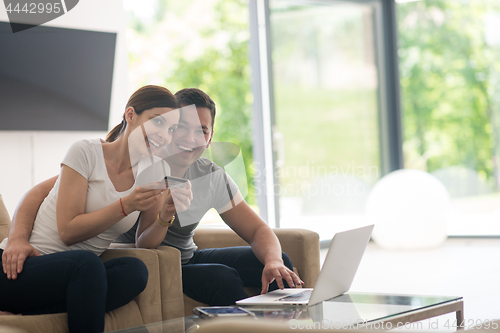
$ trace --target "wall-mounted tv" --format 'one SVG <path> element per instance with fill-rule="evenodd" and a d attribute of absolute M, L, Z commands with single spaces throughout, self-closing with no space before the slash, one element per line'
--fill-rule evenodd
<path fill-rule="evenodd" d="M 116 33 L 103 32 L 39 26 L 13 34 L 9 22 L 0 22 L 0 130 L 71 131 L 107 131 L 109 118 L 116 39 Z"/>

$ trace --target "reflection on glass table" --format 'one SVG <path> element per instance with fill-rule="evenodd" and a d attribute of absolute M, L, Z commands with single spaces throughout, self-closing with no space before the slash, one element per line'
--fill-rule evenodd
<path fill-rule="evenodd" d="M 254 306 L 245 308 L 254 313 L 257 320 L 269 320 L 274 323 L 279 322 L 292 327 L 301 325 L 319 323 L 324 327 L 335 329 L 344 328 L 378 328 L 382 322 L 384 327 L 389 329 L 448 313 L 455 312 L 459 323 L 463 322 L 463 297 L 448 296 L 399 295 L 393 294 L 361 293 L 350 292 L 313 306 Z M 137 333 L 143 332 L 154 333 L 177 333 L 192 332 L 212 319 L 202 319 L 196 316 L 189 316 L 120 331 L 118 332 Z"/>

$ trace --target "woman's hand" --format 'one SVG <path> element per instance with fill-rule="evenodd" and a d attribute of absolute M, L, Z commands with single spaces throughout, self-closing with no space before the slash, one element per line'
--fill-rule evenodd
<path fill-rule="evenodd" d="M 166 221 L 170 220 L 173 214 L 184 211 L 189 207 L 191 202 L 193 199 L 193 195 L 191 189 L 191 184 L 188 179 L 184 188 L 178 188 L 172 189 L 165 199 L 165 202 L 161 210 L 160 217 Z"/>
<path fill-rule="evenodd" d="M 3 270 L 6 275 L 8 279 L 16 280 L 18 273 L 19 275 L 22 271 L 25 260 L 29 257 L 38 256 L 41 254 L 37 250 L 26 241 L 22 240 L 18 240 L 15 238 L 9 238 L 6 246 L 2 256 L 2 260 Z"/>
<path fill-rule="evenodd" d="M 191 190 L 191 184 L 187 180 L 185 188 L 167 189 L 167 191 L 162 194 L 162 202 L 157 202 L 157 206 L 154 206 L 149 210 L 142 213 L 139 222 L 136 234 L 136 247 L 141 248 L 155 248 L 159 246 L 164 239 L 168 229 L 166 226 L 157 222 L 158 210 L 161 219 L 166 222 L 171 220 L 175 213 L 185 211 L 189 206 L 193 198 Z"/>
<path fill-rule="evenodd" d="M 161 196 L 162 190 L 154 189 L 145 189 L 140 187 L 136 187 L 127 197 L 122 198 L 122 202 L 124 210 L 127 215 L 135 211 L 144 211 L 154 206 L 157 201 Z"/>

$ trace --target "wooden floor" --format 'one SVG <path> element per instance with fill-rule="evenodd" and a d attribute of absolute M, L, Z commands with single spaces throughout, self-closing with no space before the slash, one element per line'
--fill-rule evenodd
<path fill-rule="evenodd" d="M 473 323 L 480 323 L 487 319 L 500 319 L 500 239 L 455 239 L 451 238 L 440 247 L 432 249 L 415 251 L 392 251 L 382 249 L 371 241 L 368 246 L 350 290 L 361 292 L 379 292 L 409 294 L 464 296 L 464 317 L 467 325 Z M 453 330 L 445 327 L 447 319 L 455 320 L 455 314 L 438 317 L 439 331 Z M 323 263 L 327 250 L 323 249 L 321 253 L 321 259 Z"/>

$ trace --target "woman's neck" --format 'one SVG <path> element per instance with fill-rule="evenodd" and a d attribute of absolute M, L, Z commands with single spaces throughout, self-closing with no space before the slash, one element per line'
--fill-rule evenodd
<path fill-rule="evenodd" d="M 138 163 L 138 158 L 135 160 L 131 157 L 129 151 L 128 146 L 122 136 L 115 141 L 108 143 L 103 144 L 104 157 L 107 165 L 112 165 L 114 170 L 118 175 L 129 170 Z"/>

